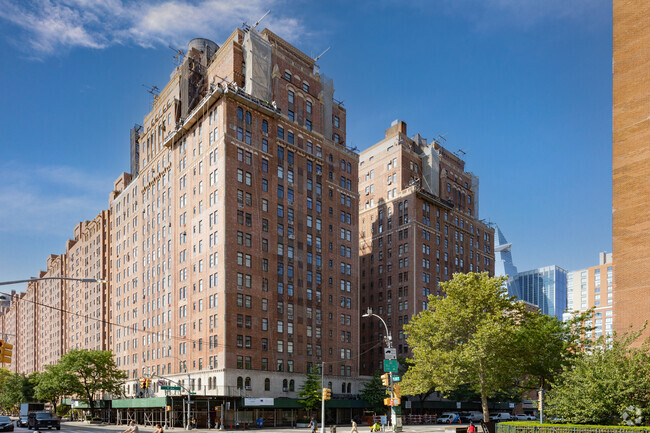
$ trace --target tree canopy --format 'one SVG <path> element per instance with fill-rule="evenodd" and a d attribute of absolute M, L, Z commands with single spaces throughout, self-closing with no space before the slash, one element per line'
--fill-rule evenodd
<path fill-rule="evenodd" d="M 34 396 L 33 386 L 24 374 L 16 373 L 11 373 L 7 375 L 3 373 L 4 380 L 0 386 L 0 406 L 4 411 L 11 412 L 15 412 L 21 403 L 33 400 Z"/>
<path fill-rule="evenodd" d="M 571 423 L 584 424 L 613 424 L 621 422 L 623 412 L 630 412 L 630 408 L 638 408 L 644 411 L 647 417 L 650 406 L 650 346 L 648 340 L 640 347 L 633 347 L 632 343 L 639 337 L 640 332 L 631 332 L 620 337 L 614 336 L 611 341 L 599 340 L 600 344 L 591 350 L 582 352 L 577 355 L 574 366 L 558 376 L 547 396 L 547 409 L 550 416 L 557 417 Z"/>
<path fill-rule="evenodd" d="M 445 297 L 429 296 L 429 309 L 420 312 L 405 328 L 409 345 L 413 348 L 414 364 L 406 373 L 403 383 L 403 390 L 411 394 L 427 392 L 432 387 L 446 394 L 465 384 L 481 395 L 484 419 L 489 420 L 487 400 L 498 392 L 510 388 L 518 374 L 519 351 L 513 351 L 512 347 L 517 340 L 517 330 L 519 325 L 524 322 L 526 313 L 524 305 L 508 295 L 504 286 L 505 277 L 489 277 L 487 273 L 476 273 L 460 274 L 456 273 L 452 280 L 439 284 L 446 293 Z"/>
<path fill-rule="evenodd" d="M 37 400 L 52 403 L 56 412 L 56 406 L 60 397 L 68 394 L 70 378 L 67 372 L 65 372 L 59 364 L 45 366 L 45 372 L 32 373 L 29 378 L 34 387 L 34 396 Z"/>
<path fill-rule="evenodd" d="M 122 391 L 122 385 L 127 375 L 117 368 L 112 352 L 108 351 L 88 350 L 79 350 L 75 349 L 65 354 L 59 361 L 53 373 L 64 385 L 66 393 L 87 401 L 91 410 L 94 410 L 95 396 L 99 393 L 104 392 L 120 395 Z"/>
<path fill-rule="evenodd" d="M 386 413 L 386 406 L 384 406 L 383 401 L 387 396 L 387 388 L 382 383 L 379 371 L 376 371 L 371 380 L 365 383 L 363 388 L 360 393 L 361 398 L 366 401 L 375 413 Z"/>
<path fill-rule="evenodd" d="M 317 368 L 312 368 L 308 373 L 305 380 L 300 388 L 299 395 L 302 399 L 298 401 L 305 407 L 305 409 L 310 412 L 316 410 L 320 405 L 322 397 L 322 392 L 321 377 Z"/>

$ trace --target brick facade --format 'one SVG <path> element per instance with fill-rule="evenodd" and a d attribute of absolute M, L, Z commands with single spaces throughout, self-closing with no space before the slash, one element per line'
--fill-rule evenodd
<path fill-rule="evenodd" d="M 650 280 L 649 251 L 647 247 L 650 243 L 650 130 L 650 99 L 647 95 L 650 84 L 650 3 L 625 0 L 614 0 L 613 5 L 613 253 L 617 282 L 614 295 L 614 329 L 621 334 L 631 326 L 638 330 L 650 316 Z"/>
<path fill-rule="evenodd" d="M 405 122 L 396 122 L 386 131 L 385 139 L 360 154 L 360 208 L 360 306 L 364 312 L 367 306 L 385 319 L 399 356 L 409 356 L 410 352 L 402 328 L 414 314 L 426 309 L 428 295 L 442 295 L 437 283 L 449 280 L 455 272 L 476 272 L 485 271 L 494 276 L 493 229 L 478 220 L 477 178 L 465 171 L 464 162 L 436 142 L 430 143 L 418 135 L 412 139 L 407 136 Z M 377 319 L 365 319 L 361 324 L 361 374 L 372 375 L 383 358 L 383 342 L 385 329 Z"/>

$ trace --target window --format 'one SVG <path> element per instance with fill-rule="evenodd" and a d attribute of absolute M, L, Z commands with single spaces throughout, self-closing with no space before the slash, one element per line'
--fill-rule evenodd
<path fill-rule="evenodd" d="M 292 77 L 290 72 L 285 72 L 284 75 L 284 79 L 290 82 Z"/>
<path fill-rule="evenodd" d="M 288 92 L 288 103 L 290 104 L 294 104 L 294 92 L 290 90 Z"/>

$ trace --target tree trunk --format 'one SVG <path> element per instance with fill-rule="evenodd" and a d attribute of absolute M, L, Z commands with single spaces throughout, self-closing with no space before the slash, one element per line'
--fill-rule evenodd
<path fill-rule="evenodd" d="M 480 367 L 479 376 L 481 392 L 481 403 L 483 414 L 483 418 L 486 423 L 490 421 L 489 415 L 488 404 L 485 387 L 485 376 L 483 370 L 483 364 L 482 360 L 479 360 L 479 369 Z"/>

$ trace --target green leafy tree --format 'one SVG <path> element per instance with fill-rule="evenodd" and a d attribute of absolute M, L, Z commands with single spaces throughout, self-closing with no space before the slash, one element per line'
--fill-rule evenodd
<path fill-rule="evenodd" d="M 405 328 L 409 345 L 413 350 L 414 364 L 406 373 L 403 383 L 403 391 L 410 394 L 425 392 L 433 387 L 444 393 L 448 393 L 461 385 L 466 384 L 480 395 L 484 419 L 489 421 L 488 398 L 503 390 L 509 389 L 520 374 L 517 368 L 520 360 L 516 357 L 520 351 L 513 351 L 512 347 L 516 342 L 518 326 L 524 321 L 526 313 L 524 305 L 508 295 L 504 287 L 505 277 L 492 278 L 486 273 L 476 273 L 460 274 L 456 273 L 451 280 L 440 285 L 446 293 L 445 297 L 429 296 L 429 309 L 415 316 Z"/>
<path fill-rule="evenodd" d="M 0 389 L 1 389 L 6 380 L 12 375 L 11 371 L 9 369 L 5 368 L 0 368 Z"/>
<path fill-rule="evenodd" d="M 33 386 L 24 374 L 12 373 L 5 379 L 0 388 L 0 407 L 7 412 L 16 412 L 18 407 L 22 403 L 32 401 L 34 400 L 34 393 Z"/>
<path fill-rule="evenodd" d="M 58 376 L 63 384 L 66 394 L 75 395 L 79 398 L 88 402 L 91 413 L 95 408 L 95 399 L 97 394 L 104 392 L 120 395 L 123 382 L 126 378 L 126 374 L 117 368 L 111 351 L 85 350 L 79 350 L 75 349 L 65 354 L 57 363 Z"/>
<path fill-rule="evenodd" d="M 309 413 L 315 411 L 321 403 L 322 393 L 321 376 L 317 368 L 312 368 L 308 373 L 305 380 L 300 388 L 299 395 L 302 398 L 299 401 Z"/>
<path fill-rule="evenodd" d="M 519 350 L 520 368 L 525 374 L 521 379 L 520 387 L 525 390 L 538 389 L 548 389 L 561 373 L 572 366 L 578 354 L 588 349 L 591 341 L 584 338 L 585 333 L 588 329 L 583 325 L 593 312 L 589 311 L 583 314 L 576 315 L 569 321 L 560 321 L 556 317 L 545 315 L 539 312 L 529 312 L 518 330 L 515 343 L 511 350 Z"/>
<path fill-rule="evenodd" d="M 417 397 L 420 402 L 420 411 L 422 411 L 424 407 L 424 403 L 429 396 L 434 392 L 435 392 L 435 388 L 433 386 L 424 392 L 415 393 L 411 394 L 406 393 L 404 389 L 401 388 L 403 395 L 408 395 L 409 401 L 411 398 L 409 397 Z M 404 377 L 413 364 L 413 360 L 409 358 L 398 357 L 399 367 L 399 373 L 401 377 Z"/>
<path fill-rule="evenodd" d="M 558 376 L 547 396 L 546 403 L 549 416 L 563 419 L 568 422 L 580 424 L 613 424 L 621 422 L 621 414 L 630 406 L 647 411 L 650 407 L 650 345 L 647 340 L 641 347 L 633 347 L 632 343 L 640 336 L 641 332 L 631 332 L 619 338 L 615 336 L 610 342 L 601 339 L 593 350 L 581 352 L 576 358 L 574 366 Z"/>
<path fill-rule="evenodd" d="M 386 387 L 382 384 L 380 371 L 376 371 L 371 380 L 365 383 L 363 388 L 360 393 L 361 398 L 366 401 L 375 413 L 386 413 L 386 408 L 383 403 L 384 398 L 388 397 Z"/>
<path fill-rule="evenodd" d="M 34 373 L 29 377 L 30 382 L 34 384 L 34 397 L 40 401 L 48 402 L 52 403 L 56 413 L 57 404 L 61 396 L 68 395 L 68 390 L 72 379 L 67 371 L 63 371 L 60 364 L 46 366 L 44 372 Z"/>

